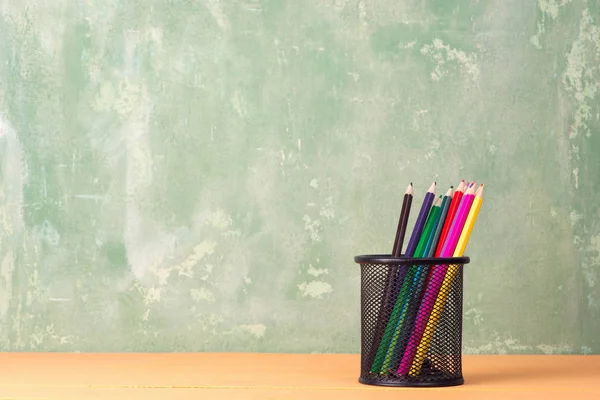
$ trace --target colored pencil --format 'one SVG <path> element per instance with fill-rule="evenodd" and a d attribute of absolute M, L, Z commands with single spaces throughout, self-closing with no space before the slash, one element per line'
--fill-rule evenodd
<path fill-rule="evenodd" d="M 392 254 L 393 257 L 400 257 L 402 249 L 407 226 L 412 202 L 413 194 L 412 196 L 413 188 L 412 181 L 407 188 L 404 197 L 401 211 L 399 219 L 398 226 L 394 243 Z"/>
<path fill-rule="evenodd" d="M 432 314 L 429 319 L 415 357 L 410 368 L 409 375 L 414 376 L 419 373 L 432 337 L 440 317 L 452 284 L 454 277 L 458 271 L 459 266 L 455 265 L 450 265 L 447 271 L 442 285 L 434 305 Z M 483 201 L 484 184 L 477 191 L 464 226 L 452 257 L 461 257 L 464 253 Z"/>
<path fill-rule="evenodd" d="M 453 196 L 444 224 L 434 255 L 438 257 L 441 252 L 442 248 L 456 212 L 462 198 L 465 188 L 465 182 L 463 179 L 459 184 Z"/>
<path fill-rule="evenodd" d="M 399 332 L 396 347 L 390 358 L 396 363 L 389 367 L 395 371 L 399 365 L 400 359 L 408 343 L 408 340 L 413 329 L 419 306 L 430 275 L 429 271 L 433 269 L 433 266 L 420 266 L 415 276 L 413 284 L 413 288 L 405 304 L 403 312 L 397 330 Z M 451 186 L 443 198 L 439 216 L 433 233 L 429 238 L 424 251 L 424 257 L 433 257 L 449 208 L 453 195 L 453 189 Z"/>
<path fill-rule="evenodd" d="M 385 285 L 385 290 L 380 309 L 373 342 L 372 342 L 369 354 L 366 361 L 367 365 L 372 365 L 374 360 L 380 343 L 382 339 L 386 323 L 388 319 L 394 300 L 391 296 L 396 281 L 396 277 L 400 268 L 390 268 Z M 392 252 L 392 257 L 400 257 L 411 208 L 413 196 L 413 186 L 412 181 L 408 186 L 404 195 L 397 229 Z"/>
<path fill-rule="evenodd" d="M 408 268 L 404 266 L 399 266 L 397 278 L 390 281 L 391 290 L 389 292 L 389 302 L 384 301 L 381 308 L 380 313 L 384 318 L 378 319 L 378 326 L 381 321 L 381 327 L 377 326 L 376 331 L 379 329 L 384 329 L 384 333 L 379 341 L 379 345 L 375 357 L 371 366 L 371 372 L 376 373 L 380 372 L 388 348 L 391 340 L 391 331 L 387 336 L 385 333 L 389 321 L 393 320 L 397 321 L 398 315 L 392 312 L 387 319 L 386 311 L 392 308 L 396 301 L 406 274 Z M 435 195 L 435 189 L 436 183 L 434 182 L 428 190 L 425 196 L 405 252 L 405 257 L 413 257 L 415 249 L 417 245 L 426 221 L 427 216 L 431 208 Z M 378 346 L 374 342 L 371 346 Z"/>
<path fill-rule="evenodd" d="M 384 334 L 391 335 L 391 340 L 385 356 L 383 364 L 381 368 L 381 372 L 387 372 L 391 359 L 396 347 L 401 325 L 400 325 L 406 311 L 406 302 L 411 292 L 414 281 L 415 275 L 418 269 L 418 266 L 410 266 L 409 270 L 406 275 L 391 315 L 398 316 L 398 318 L 390 318 Z M 419 258 L 424 256 L 427 243 L 433 235 L 440 216 L 441 208 L 441 201 L 442 195 L 431 208 L 431 209 L 414 254 L 414 258 Z"/>
<path fill-rule="evenodd" d="M 410 369 L 417 350 L 418 345 L 425 329 L 448 267 L 446 264 L 439 266 L 435 266 L 429 284 L 426 289 L 425 294 L 419 308 L 415 325 L 410 337 L 409 342 L 404 353 L 397 372 L 401 375 L 406 375 Z M 466 220 L 474 198 L 474 188 L 472 185 L 465 193 L 462 199 L 451 227 L 441 252 L 440 257 L 451 257 L 458 242 L 459 237 Z"/>

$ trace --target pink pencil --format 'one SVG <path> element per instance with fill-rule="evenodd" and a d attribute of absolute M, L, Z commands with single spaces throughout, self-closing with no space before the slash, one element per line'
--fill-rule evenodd
<path fill-rule="evenodd" d="M 434 305 L 445 276 L 448 266 L 446 265 L 438 265 L 434 270 L 419 308 L 418 314 L 415 325 L 397 372 L 401 375 L 407 375 L 411 366 Z M 451 228 L 439 257 L 452 257 L 471 207 L 475 196 L 475 186 L 473 181 L 469 187 L 462 199 L 453 221 Z"/>

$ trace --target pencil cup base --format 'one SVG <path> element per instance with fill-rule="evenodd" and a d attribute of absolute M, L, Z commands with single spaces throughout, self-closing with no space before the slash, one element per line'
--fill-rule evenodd
<path fill-rule="evenodd" d="M 424 382 L 416 381 L 414 382 L 408 381 L 388 380 L 390 381 L 382 380 L 378 377 L 374 379 L 369 379 L 364 377 L 360 377 L 358 381 L 363 384 L 368 385 L 374 386 L 391 387 L 443 387 L 458 386 L 464 384 L 464 379 L 462 378 L 453 379 L 437 381 L 433 382 Z"/>

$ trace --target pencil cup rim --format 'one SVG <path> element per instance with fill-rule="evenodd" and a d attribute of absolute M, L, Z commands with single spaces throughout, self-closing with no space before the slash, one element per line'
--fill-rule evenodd
<path fill-rule="evenodd" d="M 460 257 L 442 257 L 420 258 L 405 257 L 402 255 L 399 257 L 393 257 L 389 254 L 371 254 L 369 255 L 359 255 L 354 257 L 354 261 L 359 264 L 377 264 L 400 265 L 462 265 L 470 263 L 470 258 L 466 256 Z"/>

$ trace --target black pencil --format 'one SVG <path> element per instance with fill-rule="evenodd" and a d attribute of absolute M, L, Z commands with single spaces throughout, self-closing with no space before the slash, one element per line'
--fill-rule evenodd
<path fill-rule="evenodd" d="M 376 356 L 379 346 L 384 334 L 386 325 L 391 313 L 395 299 L 390 298 L 392 294 L 392 290 L 396 282 L 399 269 L 393 267 L 388 269 L 388 275 L 384 285 L 385 289 L 380 307 L 376 329 L 374 333 L 374 337 L 366 360 L 366 367 L 370 369 Z M 413 187 L 411 182 L 405 193 L 401 210 L 397 229 L 392 252 L 392 257 L 400 257 L 409 217 L 413 197 L 412 193 Z"/>
<path fill-rule="evenodd" d="M 402 250 L 403 243 L 407 227 L 413 195 L 412 194 L 412 183 L 410 183 L 405 193 L 402 206 L 400 215 L 395 239 L 392 254 L 393 257 L 400 257 Z"/>

